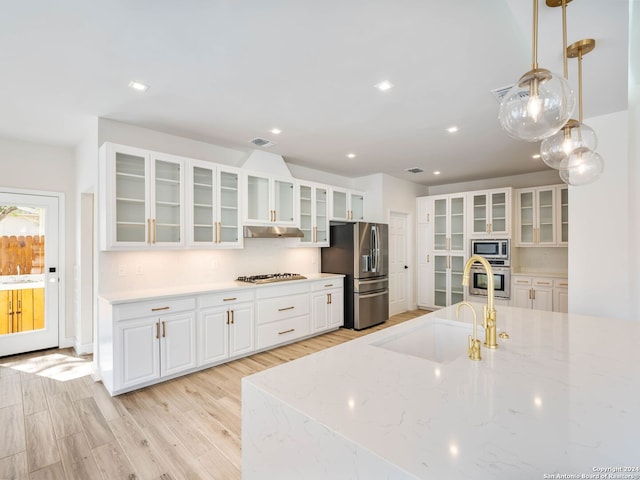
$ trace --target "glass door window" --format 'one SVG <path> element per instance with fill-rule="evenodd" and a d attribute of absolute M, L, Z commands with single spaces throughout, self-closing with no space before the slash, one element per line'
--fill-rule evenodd
<path fill-rule="evenodd" d="M 58 257 L 58 197 L 7 193 L 0 192 L 0 357 L 13 354 L 58 346 L 58 280 L 57 263 Z"/>
<path fill-rule="evenodd" d="M 145 243 L 147 239 L 146 234 L 148 228 L 146 224 L 147 220 L 146 195 L 146 158 L 142 156 L 132 155 L 120 152 L 116 152 L 115 156 L 116 222 L 115 242 L 126 242 Z"/>

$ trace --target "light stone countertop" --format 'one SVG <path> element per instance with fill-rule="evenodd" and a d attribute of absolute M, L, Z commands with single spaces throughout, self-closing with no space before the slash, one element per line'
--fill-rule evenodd
<path fill-rule="evenodd" d="M 318 273 L 314 274 L 304 274 L 307 279 L 277 282 L 262 284 L 256 284 L 238 281 L 227 281 L 194 285 L 172 286 L 157 288 L 106 293 L 98 295 L 101 299 L 112 304 L 128 303 L 145 300 L 157 300 L 172 297 L 186 296 L 242 289 L 246 289 L 267 288 L 279 285 L 293 284 L 297 284 L 301 282 L 310 282 L 327 278 L 335 278 L 344 277 L 344 275 L 339 274 Z"/>
<path fill-rule="evenodd" d="M 562 279 L 568 279 L 568 273 L 564 272 L 539 272 L 533 271 L 519 270 L 517 271 L 512 271 L 511 273 L 512 277 L 515 276 L 541 277 L 549 278 Z"/>
<path fill-rule="evenodd" d="M 265 478 L 292 479 L 481 479 L 550 478 L 554 474 L 594 475 L 600 467 L 640 468 L 640 322 L 635 322 L 497 306 L 498 331 L 508 331 L 510 340 L 499 339 L 499 348 L 492 351 L 482 347 L 482 362 L 470 361 L 464 344 L 459 357 L 447 363 L 438 363 L 373 345 L 401 335 L 418 332 L 426 323 L 440 319 L 455 321 L 455 305 L 242 379 L 243 480 Z M 465 323 L 472 320 L 467 308 L 462 310 Z M 480 318 L 483 304 L 474 304 Z M 640 478 L 639 470 L 624 473 Z"/>

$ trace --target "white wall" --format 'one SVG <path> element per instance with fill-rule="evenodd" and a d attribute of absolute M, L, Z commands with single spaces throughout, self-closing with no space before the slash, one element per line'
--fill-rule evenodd
<path fill-rule="evenodd" d="M 471 181 L 445 185 L 429 186 L 428 191 L 428 195 L 437 195 L 478 190 L 508 187 L 519 188 L 525 188 L 539 186 L 561 184 L 562 180 L 560 179 L 557 171 L 552 169 L 547 169 L 542 171 L 526 174 Z"/>
<path fill-rule="evenodd" d="M 74 155 L 72 149 L 44 145 L 8 139 L 0 139 L 0 165 L 3 173 L 0 179 L 0 187 L 29 190 L 60 193 L 64 194 L 65 209 L 63 213 L 65 223 L 59 233 L 64 236 L 65 246 L 59 267 L 61 276 L 60 292 L 63 292 L 66 311 L 61 308 L 60 315 L 61 328 L 60 347 L 72 347 L 74 334 L 73 299 L 74 286 L 73 271 L 75 244 L 75 226 Z"/>
<path fill-rule="evenodd" d="M 630 238 L 630 258 L 633 262 L 632 271 L 635 275 L 632 276 L 630 285 L 632 298 L 636 300 L 631 309 L 631 318 L 640 319 L 640 256 L 637 252 L 637 248 L 640 244 L 640 192 L 638 186 L 640 186 L 640 127 L 640 0 L 636 0 L 630 4 L 630 20 L 631 24 L 629 30 L 630 34 L 629 57 L 630 64 L 629 73 L 629 153 L 630 163 L 629 180 L 630 202 L 631 207 L 630 214 L 630 223 L 631 227 Z"/>
<path fill-rule="evenodd" d="M 96 245 L 93 239 L 97 239 L 97 220 L 98 142 L 98 119 L 94 118 L 85 136 L 75 149 L 75 195 L 76 205 L 74 218 L 75 222 L 75 236 L 77 248 L 74 257 L 74 276 L 76 280 L 74 292 L 74 315 L 75 319 L 74 338 L 74 348 L 79 353 L 90 353 L 93 349 L 93 328 L 95 307 L 93 299 L 95 294 L 95 287 L 93 279 L 93 273 L 97 264 L 95 260 Z M 93 214 L 84 207 L 90 201 L 93 196 Z M 92 235 L 87 231 L 93 229 Z M 91 246 L 86 244 L 92 242 Z"/>
<path fill-rule="evenodd" d="M 633 222 L 629 191 L 630 164 L 629 145 L 629 114 L 625 111 L 584 120 L 598 135 L 598 151 L 605 161 L 604 174 L 594 183 L 579 187 L 570 187 L 569 218 L 569 312 L 625 319 L 631 318 L 630 280 L 635 273 L 634 264 L 630 259 L 637 257 L 637 244 L 630 249 L 631 230 L 629 226 Z"/>

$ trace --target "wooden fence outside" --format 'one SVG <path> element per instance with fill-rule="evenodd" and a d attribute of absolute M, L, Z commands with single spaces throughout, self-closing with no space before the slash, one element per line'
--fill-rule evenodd
<path fill-rule="evenodd" d="M 16 275 L 18 272 L 17 266 L 20 266 L 20 274 L 37 274 L 44 273 L 44 256 L 45 236 L 32 235 L 26 236 L 0 236 L 0 275 Z"/>

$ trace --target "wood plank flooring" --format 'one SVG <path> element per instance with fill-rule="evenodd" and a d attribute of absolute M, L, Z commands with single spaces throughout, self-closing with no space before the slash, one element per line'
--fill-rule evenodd
<path fill-rule="evenodd" d="M 394 315 L 385 323 L 362 332 L 343 329 L 228 363 L 157 385 L 111 398 L 101 383 L 95 383 L 87 373 L 91 357 L 78 357 L 70 350 L 53 350 L 0 358 L 0 480 L 71 479 L 87 480 L 192 479 L 232 480 L 241 479 L 241 377 L 260 371 L 425 314 L 425 309 Z"/>

